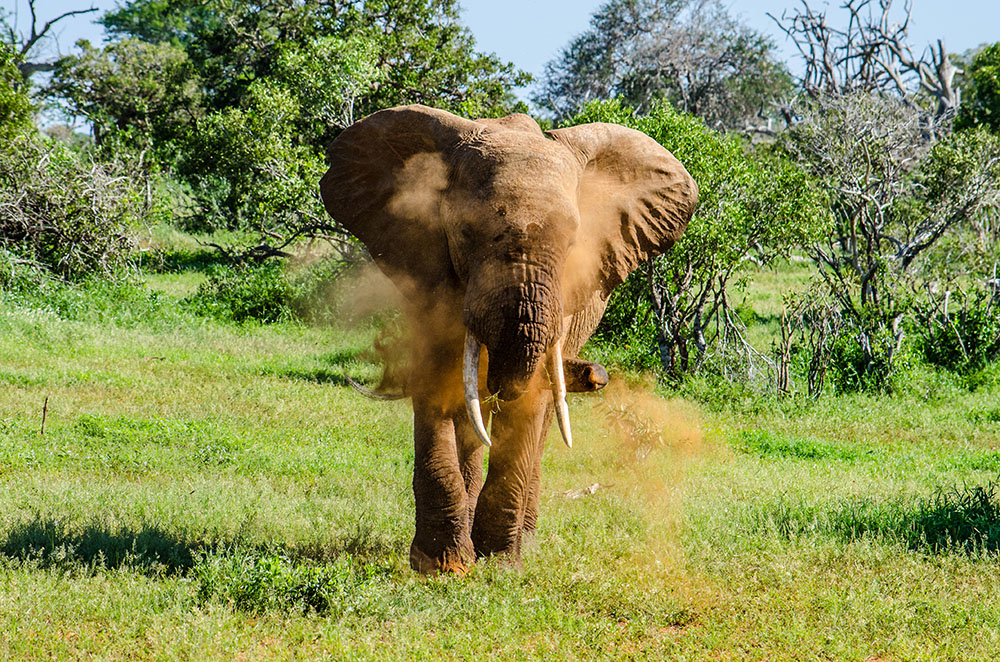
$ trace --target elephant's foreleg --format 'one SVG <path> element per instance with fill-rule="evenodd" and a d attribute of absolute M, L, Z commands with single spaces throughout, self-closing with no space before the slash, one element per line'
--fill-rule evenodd
<path fill-rule="evenodd" d="M 488 473 L 477 503 L 472 530 L 472 539 L 478 555 L 509 554 L 516 559 L 519 555 L 525 515 L 529 499 L 535 456 L 546 408 L 537 404 L 537 396 L 525 395 L 520 400 L 505 404 L 500 413 L 494 416 Z"/>
<path fill-rule="evenodd" d="M 414 412 L 415 459 L 413 486 L 416 508 L 415 535 L 411 546 L 410 565 L 419 572 L 428 573 L 439 571 L 464 573 L 474 561 L 474 552 L 470 536 L 469 506 L 465 481 L 459 462 L 454 424 L 451 417 L 415 397 Z"/>

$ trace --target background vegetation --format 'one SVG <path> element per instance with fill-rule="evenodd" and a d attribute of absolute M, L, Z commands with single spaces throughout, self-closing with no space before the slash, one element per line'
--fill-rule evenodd
<path fill-rule="evenodd" d="M 607 120 L 643 130 L 677 155 L 699 182 L 702 201 L 690 229 L 672 252 L 644 266 L 619 288 L 586 355 L 609 364 L 616 378 L 605 393 L 572 401 L 579 440 L 572 453 L 554 444 L 545 457 L 542 524 L 520 571 L 486 560 L 465 580 L 414 577 L 404 565 L 411 530 L 411 426 L 407 403 L 370 403 L 346 387 L 345 375 L 374 384 L 381 376 L 371 351 L 396 333 L 390 296 L 374 295 L 363 251 L 323 210 L 316 192 L 326 144 L 353 120 L 380 108 L 416 101 L 475 118 L 529 110 L 510 93 L 528 75 L 477 48 L 453 0 L 324 1 L 132 0 L 100 18 L 111 40 L 102 47 L 81 43 L 55 62 L 35 57 L 47 29 L 0 30 L 0 515 L 0 650 L 5 657 L 266 658 L 318 657 L 784 659 L 995 659 L 1000 653 L 1000 495 L 1000 283 L 997 279 L 1000 176 L 997 44 L 958 55 L 909 43 L 905 24 L 882 20 L 892 4 L 853 0 L 821 14 L 805 3 L 782 16 L 781 28 L 815 58 L 793 67 L 776 59 L 773 44 L 711 0 L 609 0 L 548 68 L 534 100 L 544 126 Z M 87 123 L 88 135 L 37 123 L 42 106 Z"/>

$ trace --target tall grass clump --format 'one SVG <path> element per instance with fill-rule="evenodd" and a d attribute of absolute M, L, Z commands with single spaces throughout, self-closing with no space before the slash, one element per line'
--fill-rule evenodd
<path fill-rule="evenodd" d="M 1000 496 L 997 478 L 983 484 L 940 487 L 925 496 L 892 498 L 879 500 L 867 497 L 857 497 L 826 503 L 809 503 L 785 497 L 771 503 L 760 503 L 750 508 L 745 515 L 744 525 L 755 531 L 770 531 L 789 538 L 814 535 L 826 535 L 852 542 L 865 539 L 873 539 L 892 544 L 899 544 L 912 551 L 937 554 L 1000 554 Z"/>

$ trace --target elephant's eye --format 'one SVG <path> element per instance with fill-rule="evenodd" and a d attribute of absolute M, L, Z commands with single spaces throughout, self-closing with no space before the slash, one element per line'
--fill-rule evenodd
<path fill-rule="evenodd" d="M 494 243 L 497 243 L 503 240 L 505 234 L 501 233 L 497 235 L 496 235 L 493 240 Z"/>

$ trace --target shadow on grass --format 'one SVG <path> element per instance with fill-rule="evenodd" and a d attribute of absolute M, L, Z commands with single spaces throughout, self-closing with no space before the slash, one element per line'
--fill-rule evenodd
<path fill-rule="evenodd" d="M 997 491 L 998 482 L 994 480 L 983 485 L 955 487 L 937 490 L 929 497 L 906 500 L 890 500 L 878 502 L 867 499 L 855 499 L 835 504 L 833 508 L 822 509 L 803 504 L 777 503 L 761 509 L 757 525 L 762 528 L 772 528 L 789 537 L 819 533 L 835 536 L 850 541 L 868 538 L 903 544 L 912 551 L 938 554 L 957 553 L 996 555 L 1000 550 L 1000 502 Z"/>
<path fill-rule="evenodd" d="M 345 376 L 351 370 L 355 371 L 361 365 L 368 364 L 364 351 L 357 349 L 346 349 L 321 356 L 317 359 L 317 363 L 324 364 L 318 367 L 286 366 L 268 366 L 263 370 L 263 374 L 279 378 L 300 380 L 323 384 L 329 384 L 337 386 L 350 386 Z M 355 381 L 365 381 L 360 379 L 354 374 Z"/>
<path fill-rule="evenodd" d="M 248 543 L 237 538 L 208 540 L 184 537 L 157 525 L 144 525 L 139 527 L 113 526 L 98 522 L 72 527 L 56 518 L 37 516 L 33 519 L 16 524 L 7 531 L 5 539 L 0 539 L 0 554 L 11 559 L 33 562 L 41 567 L 107 569 L 127 568 L 148 575 L 186 575 L 206 557 L 231 554 L 235 551 L 247 558 L 261 558 L 276 555 L 293 563 L 310 565 L 335 562 L 339 559 L 350 558 L 366 563 L 402 554 L 401 546 L 362 522 L 352 529 L 327 540 L 290 544 Z"/>
<path fill-rule="evenodd" d="M 337 386 L 350 386 L 346 378 L 344 372 L 336 369 L 318 368 L 316 369 L 290 369 L 270 371 L 268 374 L 281 378 L 299 380 L 322 384 L 327 384 Z"/>
<path fill-rule="evenodd" d="M 221 251 L 211 248 L 188 250 L 183 249 L 175 250 L 161 250 L 148 255 L 149 264 L 148 268 L 160 273 L 206 272 L 213 267 L 227 265 L 231 263 Z"/>
<path fill-rule="evenodd" d="M 0 548 L 0 554 L 19 560 L 33 560 L 44 566 L 86 565 L 114 569 L 126 566 L 145 572 L 174 574 L 183 573 L 191 568 L 201 547 L 183 540 L 157 526 L 144 526 L 136 529 L 92 524 L 73 530 L 56 519 L 39 517 L 17 524 L 9 530 Z"/>

